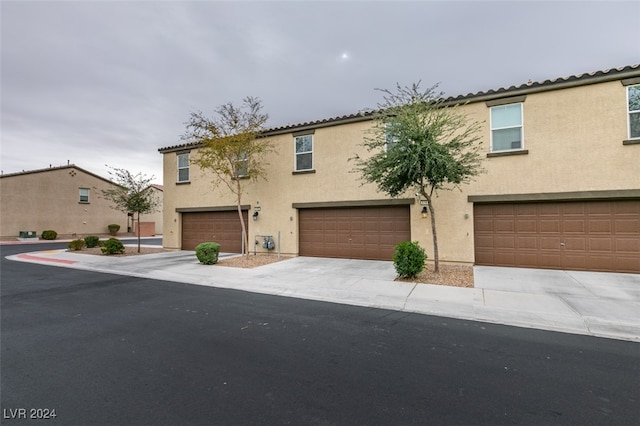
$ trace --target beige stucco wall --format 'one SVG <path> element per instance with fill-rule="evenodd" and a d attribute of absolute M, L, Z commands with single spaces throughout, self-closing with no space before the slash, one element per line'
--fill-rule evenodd
<path fill-rule="evenodd" d="M 111 208 L 111 203 L 101 198 L 101 190 L 106 189 L 111 185 L 106 181 L 76 168 L 60 168 L 31 173 L 3 176 L 0 180 L 0 236 L 5 237 L 17 237 L 20 231 L 36 231 L 39 237 L 43 230 L 52 229 L 62 236 L 75 234 L 80 237 L 92 234 L 108 234 L 107 224 L 116 223 L 121 226 L 120 232 L 127 232 L 127 215 Z M 79 203 L 79 188 L 89 188 L 90 192 L 89 203 Z"/>
<path fill-rule="evenodd" d="M 626 89 L 617 81 L 545 92 L 528 94 L 524 103 L 524 147 L 529 154 L 486 158 L 490 147 L 489 108 L 482 102 L 468 104 L 463 107 L 469 118 L 482 122 L 482 148 L 484 173 L 460 190 L 441 191 L 434 201 L 436 212 L 440 257 L 442 261 L 473 262 L 473 204 L 467 201 L 468 195 L 526 194 L 605 190 L 640 189 L 640 145 L 623 145 L 622 141 L 627 138 Z M 316 129 L 314 136 L 314 167 L 317 173 L 292 175 L 294 164 L 294 139 L 291 133 L 271 137 L 279 152 L 269 158 L 268 182 L 248 183 L 242 203 L 261 207 L 259 221 L 249 223 L 249 235 L 281 233 L 281 252 L 297 254 L 297 212 L 291 203 L 387 199 L 385 195 L 377 192 L 372 184 L 361 185 L 358 174 L 351 171 L 355 165 L 347 160 L 356 153 L 363 153 L 362 143 L 365 131 L 371 122 L 361 122 Z M 194 165 L 191 170 L 191 185 L 176 185 L 176 152 L 164 154 L 165 222 L 164 245 L 171 248 L 180 248 L 180 214 L 176 213 L 176 208 L 234 205 L 234 199 L 222 188 L 212 189 L 211 178 L 203 175 Z M 432 258 L 431 222 L 420 217 L 421 207 L 417 199 L 411 207 L 412 239 L 419 241 Z M 414 191 L 408 191 L 403 198 L 413 198 Z"/>

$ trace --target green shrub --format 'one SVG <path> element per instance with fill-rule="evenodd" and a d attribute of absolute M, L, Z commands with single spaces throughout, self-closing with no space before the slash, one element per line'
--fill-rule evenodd
<path fill-rule="evenodd" d="M 53 230 L 44 230 L 41 235 L 42 238 L 46 240 L 55 240 L 57 236 L 57 232 Z"/>
<path fill-rule="evenodd" d="M 206 265 L 211 265 L 217 263 L 220 249 L 220 244 L 213 242 L 205 242 L 200 244 L 195 247 L 196 256 L 200 262 Z"/>
<path fill-rule="evenodd" d="M 85 247 L 86 244 L 84 240 L 80 239 L 78 239 L 71 241 L 68 245 L 68 249 L 72 251 L 76 251 L 81 250 Z"/>
<path fill-rule="evenodd" d="M 100 240 L 98 236 L 88 236 L 84 238 L 84 242 L 85 242 L 87 248 L 91 248 L 98 247 Z"/>
<path fill-rule="evenodd" d="M 109 224 L 108 227 L 110 234 L 115 236 L 119 230 L 120 229 L 120 225 L 116 224 Z"/>
<path fill-rule="evenodd" d="M 424 268 L 427 256 L 423 248 L 416 242 L 404 241 L 395 246 L 395 250 L 393 258 L 394 266 L 399 277 L 404 278 L 415 278 Z"/>
<path fill-rule="evenodd" d="M 104 242 L 101 249 L 102 253 L 106 255 L 122 254 L 126 251 L 121 241 L 115 238 L 110 238 Z"/>

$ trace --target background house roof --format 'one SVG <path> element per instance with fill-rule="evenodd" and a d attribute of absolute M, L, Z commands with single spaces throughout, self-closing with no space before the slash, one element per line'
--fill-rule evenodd
<path fill-rule="evenodd" d="M 51 166 L 48 168 L 37 169 L 26 171 L 4 174 L 0 174 L 0 178 L 12 177 L 31 174 L 38 173 L 44 173 L 59 170 L 69 169 L 73 169 L 77 170 L 101 180 L 114 185 L 118 185 L 118 184 L 108 179 L 91 172 L 78 166 L 74 164 L 68 164 L 70 165 L 59 166 L 55 167 Z"/>

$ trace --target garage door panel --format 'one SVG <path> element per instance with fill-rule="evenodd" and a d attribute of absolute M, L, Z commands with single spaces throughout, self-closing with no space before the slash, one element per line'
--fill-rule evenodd
<path fill-rule="evenodd" d="M 513 236 L 496 236 L 494 240 L 495 247 L 501 249 L 505 248 L 514 249 L 516 246 L 515 241 L 515 237 Z"/>
<path fill-rule="evenodd" d="M 380 207 L 332 208 L 304 209 L 299 210 L 300 235 L 299 240 L 299 254 L 305 256 L 334 257 L 360 259 L 392 260 L 394 247 L 400 242 L 410 240 L 409 206 L 382 206 Z M 309 241 L 307 237 L 309 230 L 307 223 L 313 221 L 317 221 L 323 224 L 323 238 L 316 241 Z"/>
<path fill-rule="evenodd" d="M 625 202 L 619 202 L 614 205 L 613 212 L 615 216 L 621 215 L 623 216 L 628 215 L 632 217 L 636 217 L 640 216 L 640 202 L 627 201 Z"/>
<path fill-rule="evenodd" d="M 589 238 L 589 250 L 593 252 L 610 252 L 614 250 L 612 238 L 606 237 L 608 238 L 595 238 L 591 237 L 593 238 Z"/>
<path fill-rule="evenodd" d="M 560 215 L 560 206 L 555 204 L 539 204 L 541 205 L 537 206 L 538 216 L 543 217 L 550 216 L 555 217 L 559 217 Z"/>
<path fill-rule="evenodd" d="M 616 251 L 622 253 L 634 253 L 640 255 L 640 237 L 633 238 L 616 238 Z"/>
<path fill-rule="evenodd" d="M 564 268 L 568 269 L 577 270 L 583 270 L 587 268 L 587 255 L 583 254 L 565 254 L 564 261 Z"/>
<path fill-rule="evenodd" d="M 519 233 L 537 233 L 537 221 L 534 219 L 518 219 L 516 222 L 516 231 Z"/>
<path fill-rule="evenodd" d="M 522 265 L 522 267 L 535 267 L 538 263 L 538 257 L 537 253 L 533 252 L 517 252 L 513 262 L 516 264 Z M 513 264 L 507 265 L 512 266 Z"/>
<path fill-rule="evenodd" d="M 569 233 L 573 233 L 584 234 L 586 228 L 585 219 L 570 219 L 564 221 L 564 232 L 565 234 Z"/>
<path fill-rule="evenodd" d="M 237 211 L 223 211 L 219 212 L 204 212 L 182 213 L 182 249 L 187 250 L 194 250 L 197 245 L 203 242 L 218 242 L 221 246 L 221 251 L 235 253 L 240 253 L 242 249 L 242 230 Z M 243 217 L 246 223 L 248 223 L 248 212 L 243 210 Z"/>
<path fill-rule="evenodd" d="M 586 251 L 587 247 L 587 242 L 585 238 L 564 238 L 564 242 L 565 246 L 563 246 L 563 250 L 566 251 L 575 250 L 582 251 Z"/>
<path fill-rule="evenodd" d="M 477 264 L 603 271 L 640 272 L 640 200 L 616 200 L 608 201 L 529 203 L 507 205 L 474 205 L 474 239 Z M 512 232 L 509 227 L 510 222 L 517 224 Z M 516 244 L 512 246 L 510 238 L 514 238 Z M 510 249 L 515 256 L 509 256 Z"/>
<path fill-rule="evenodd" d="M 611 234 L 612 230 L 612 224 L 610 219 L 593 219 L 588 221 L 588 229 L 590 234 L 600 233 L 605 234 Z"/>
<path fill-rule="evenodd" d="M 537 245 L 537 238 L 534 236 L 518 236 L 517 239 L 517 248 L 519 249 L 530 250 L 534 250 L 538 248 Z"/>
<path fill-rule="evenodd" d="M 494 252 L 494 261 L 499 265 L 513 265 L 515 262 L 516 264 L 515 259 L 516 253 L 514 252 L 509 252 L 498 251 Z"/>
<path fill-rule="evenodd" d="M 637 257 L 617 256 L 615 260 L 615 270 L 621 272 L 630 272 L 635 273 L 640 271 L 640 259 Z"/>
<path fill-rule="evenodd" d="M 537 267 L 547 268 L 554 269 L 561 269 L 562 263 L 559 255 L 557 254 L 539 253 L 538 258 L 539 262 Z M 518 266 L 517 264 L 513 266 Z"/>
<path fill-rule="evenodd" d="M 582 269 L 587 269 L 595 271 L 610 271 L 615 269 L 615 260 L 614 256 L 603 256 L 591 255 L 588 259 L 588 269 L 586 264 Z"/>
<path fill-rule="evenodd" d="M 483 235 L 479 236 L 476 236 L 476 242 L 475 240 L 476 248 L 479 250 L 483 249 L 488 248 L 492 249 L 494 246 L 494 237 L 490 235 Z"/>
<path fill-rule="evenodd" d="M 539 249 L 546 251 L 560 251 L 562 241 L 560 237 L 550 237 L 542 236 L 538 238 L 539 245 Z"/>
<path fill-rule="evenodd" d="M 543 219 L 539 221 L 539 232 L 542 233 L 552 234 L 556 234 L 560 232 L 560 219 Z"/>
<path fill-rule="evenodd" d="M 589 216 L 593 217 L 598 216 L 611 216 L 612 212 L 611 209 L 611 205 L 608 203 L 589 203 L 587 211 Z"/>
<path fill-rule="evenodd" d="M 575 203 L 566 204 L 562 206 L 562 211 L 564 216 L 586 216 L 586 205 L 581 202 L 573 202 Z"/>
<path fill-rule="evenodd" d="M 622 234 L 626 233 L 631 234 L 636 234 L 636 235 L 640 234 L 640 219 L 636 219 L 630 218 L 632 219 L 615 219 L 615 230 L 616 234 Z"/>

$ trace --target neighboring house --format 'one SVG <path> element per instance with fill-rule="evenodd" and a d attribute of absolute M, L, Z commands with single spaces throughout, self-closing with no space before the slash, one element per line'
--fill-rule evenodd
<path fill-rule="evenodd" d="M 621 68 L 449 98 L 450 103 L 460 103 L 470 118 L 482 122 L 482 148 L 484 173 L 460 190 L 440 191 L 435 202 L 440 257 L 441 261 L 472 264 L 603 271 L 640 272 L 640 65 Z M 247 182 L 242 208 L 248 225 L 251 252 L 255 239 L 257 251 L 264 252 L 262 235 L 272 235 L 281 253 L 297 255 L 391 260 L 394 244 L 406 240 L 419 241 L 431 258 L 432 246 L 430 223 L 419 199 L 412 192 L 391 200 L 372 184 L 363 184 L 349 159 L 362 151 L 364 133 L 372 124 L 370 112 L 269 129 L 262 136 L 271 138 L 279 151 L 268 159 L 268 181 Z M 164 245 L 168 248 L 192 249 L 201 241 L 219 241 L 223 251 L 240 252 L 240 227 L 233 196 L 223 187 L 211 188 L 211 178 L 188 161 L 197 154 L 198 144 L 185 144 L 158 149 L 164 156 Z"/>
<path fill-rule="evenodd" d="M 149 186 L 156 196 L 160 201 L 160 208 L 157 212 L 141 215 L 142 228 L 142 232 L 141 236 L 158 236 L 162 235 L 163 229 L 163 213 L 162 209 L 163 191 L 163 185 L 153 184 Z M 137 228 L 137 214 L 134 214 L 131 218 L 133 233 Z"/>
<path fill-rule="evenodd" d="M 51 229 L 58 233 L 58 238 L 78 238 L 90 235 L 108 234 L 108 224 L 120 224 L 119 234 L 126 234 L 133 224 L 126 214 L 114 209 L 110 201 L 103 199 L 101 191 L 113 187 L 115 183 L 72 164 L 64 166 L 0 175 L 0 237 L 5 240 L 19 237 L 21 231 L 35 231 L 39 237 L 43 230 Z M 143 215 L 142 220 L 153 220 Z"/>

